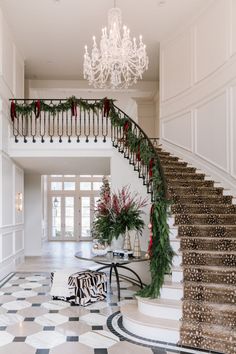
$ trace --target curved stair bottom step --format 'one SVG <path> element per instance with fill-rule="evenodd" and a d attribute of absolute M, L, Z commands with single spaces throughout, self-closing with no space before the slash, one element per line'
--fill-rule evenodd
<path fill-rule="evenodd" d="M 148 340 L 162 341 L 175 344 L 179 343 L 180 337 L 180 322 L 176 320 L 168 320 L 160 318 L 155 318 L 141 314 L 138 310 L 137 305 L 133 304 L 127 304 L 121 307 L 121 311 L 123 318 L 123 325 L 126 330 L 135 335 L 140 337 L 150 339 Z"/>
<path fill-rule="evenodd" d="M 182 316 L 182 302 L 179 300 L 169 299 L 157 298 L 159 299 L 144 298 L 137 296 L 138 305 L 138 309 L 139 313 L 147 316 L 154 319 L 156 318 L 166 320 L 179 320 Z"/>

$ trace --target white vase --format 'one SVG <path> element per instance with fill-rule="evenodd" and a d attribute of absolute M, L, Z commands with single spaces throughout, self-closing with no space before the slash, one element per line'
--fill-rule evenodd
<path fill-rule="evenodd" d="M 124 239 L 124 235 L 122 233 L 117 239 L 115 238 L 112 239 L 111 244 L 111 249 L 112 251 L 117 250 L 122 250 L 123 248 Z"/>

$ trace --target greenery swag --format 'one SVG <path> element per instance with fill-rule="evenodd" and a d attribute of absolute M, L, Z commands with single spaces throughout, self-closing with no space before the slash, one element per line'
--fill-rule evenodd
<path fill-rule="evenodd" d="M 150 297 L 155 298 L 160 296 L 160 290 L 164 282 L 164 275 L 170 272 L 174 253 L 170 245 L 169 236 L 169 229 L 167 221 L 169 202 L 167 198 L 165 181 L 158 155 L 154 147 L 146 135 L 137 124 L 124 114 L 122 119 L 118 110 L 114 105 L 114 101 L 106 98 L 100 100 L 96 100 L 91 103 L 87 100 L 79 99 L 72 97 L 63 102 L 56 104 L 51 103 L 49 104 L 42 100 L 33 101 L 28 104 L 27 101 L 22 104 L 17 103 L 17 101 L 12 100 L 11 105 L 11 117 L 13 121 L 20 114 L 27 117 L 32 113 L 38 118 L 41 111 L 50 112 L 53 116 L 58 112 L 71 110 L 72 115 L 77 117 L 77 108 L 86 111 L 92 110 L 98 114 L 103 110 L 103 117 L 110 118 L 111 126 L 119 128 L 119 138 L 113 146 L 118 147 L 123 146 L 124 150 L 127 146 L 130 152 L 134 155 L 142 168 L 146 168 L 149 175 L 149 179 L 152 183 L 153 190 L 152 197 L 152 205 L 150 215 L 150 238 L 148 251 L 150 258 L 151 284 L 147 285 L 144 289 L 140 290 L 139 295 L 145 297 Z"/>

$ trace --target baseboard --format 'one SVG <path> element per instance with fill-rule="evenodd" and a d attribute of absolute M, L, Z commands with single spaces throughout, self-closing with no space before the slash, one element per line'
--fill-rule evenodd
<path fill-rule="evenodd" d="M 2 279 L 12 272 L 15 272 L 17 266 L 22 263 L 24 262 L 24 251 L 21 251 L 9 258 L 5 261 L 1 263 L 0 264 L 0 279 Z"/>

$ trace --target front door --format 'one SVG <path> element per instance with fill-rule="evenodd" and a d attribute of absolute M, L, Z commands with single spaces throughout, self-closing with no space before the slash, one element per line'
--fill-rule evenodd
<path fill-rule="evenodd" d="M 69 196 L 55 195 L 50 197 L 49 203 L 50 207 L 50 213 L 49 240 L 58 240 L 62 241 L 71 240 L 76 240 L 75 221 L 75 200 L 74 196 Z"/>
<path fill-rule="evenodd" d="M 100 188 L 102 184 L 102 176 L 93 176 L 89 175 L 77 176 L 68 176 L 57 175 L 53 176 L 48 176 L 48 201 L 47 205 L 48 211 L 48 239 L 55 241 L 68 241 L 91 240 L 92 234 L 91 234 L 93 219 L 94 221 L 94 206 L 99 198 Z"/>

